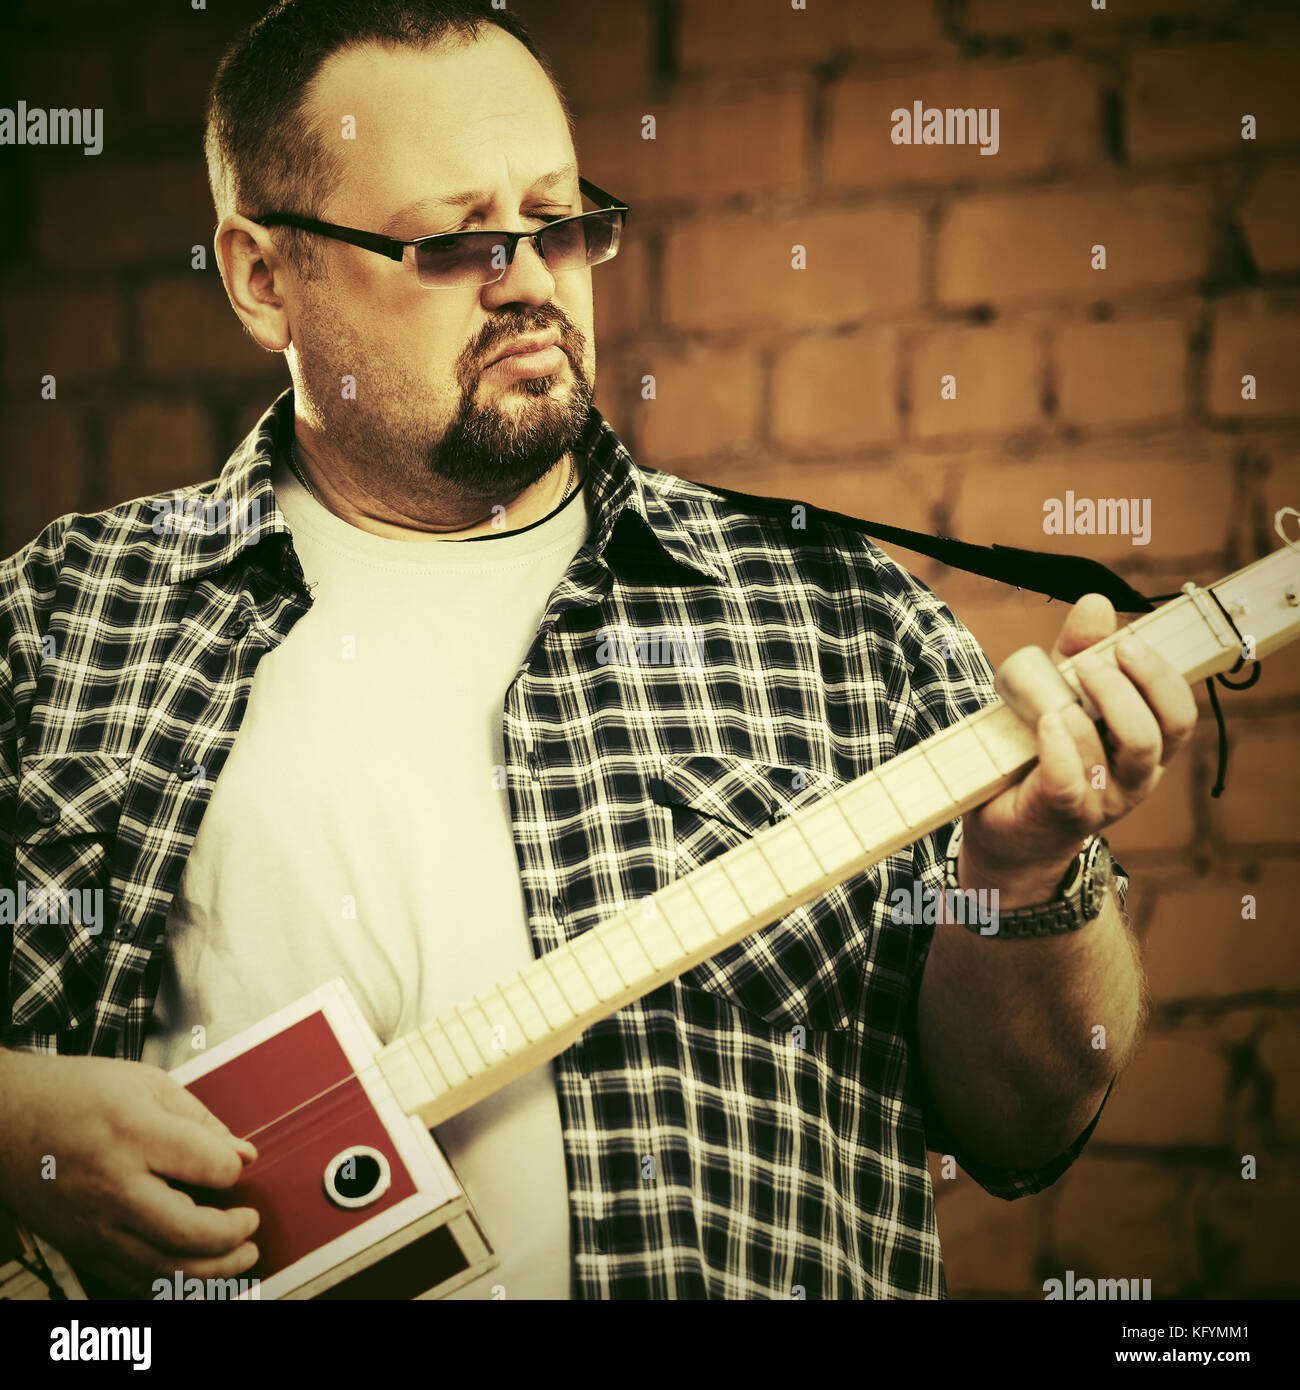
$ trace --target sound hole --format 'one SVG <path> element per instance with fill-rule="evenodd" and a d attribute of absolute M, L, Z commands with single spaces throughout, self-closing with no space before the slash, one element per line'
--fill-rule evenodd
<path fill-rule="evenodd" d="M 386 1192 L 391 1183 L 391 1170 L 387 1158 L 379 1151 L 367 1146 L 353 1146 L 334 1157 L 327 1166 L 324 1177 L 324 1188 L 331 1202 L 340 1207 L 353 1209 L 370 1205 Z"/>

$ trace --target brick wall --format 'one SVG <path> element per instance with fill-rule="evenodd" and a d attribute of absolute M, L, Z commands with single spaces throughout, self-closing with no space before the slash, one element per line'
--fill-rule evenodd
<path fill-rule="evenodd" d="M 597 271 L 601 406 L 642 461 L 686 476 L 966 538 L 1093 554 L 1151 593 L 1211 579 L 1273 548 L 1272 509 L 1300 503 L 1300 405 L 1292 385 L 1300 346 L 1300 102 L 1294 94 L 1300 19 L 1294 4 L 1207 0 L 1027 0 L 807 0 L 621 0 L 618 4 L 516 3 L 553 55 L 577 113 L 584 172 L 635 206 L 624 255 Z M 1111 837 L 1135 881 L 1130 905 L 1146 951 L 1154 1005 L 1146 1047 L 1113 1096 L 1086 1156 L 1048 1193 L 1007 1205 L 934 1170 L 952 1293 L 1037 1298 L 1049 1276 L 1151 1277 L 1156 1295 L 1230 1296 L 1300 1291 L 1300 959 L 1294 931 L 1300 864 L 1296 816 L 1300 644 L 1270 659 L 1253 691 L 1223 694 L 1234 745 L 1228 792 L 1211 800 L 1216 735 L 1209 715 L 1155 797 Z M 191 268 L 191 247 L 210 244 L 213 221 L 198 151 L 201 96 L 223 43 L 260 5 L 240 0 L 203 11 L 114 0 L 28 3 L 4 78 L 5 104 L 104 106 L 110 137 L 103 156 L 0 150 L 3 424 L 0 539 L 7 554 L 54 516 L 210 476 L 287 377 L 239 328 L 213 270 Z M 1050 645 L 1064 609 L 898 552 L 969 624 L 995 661 L 1029 640 Z M 1150 498 L 1152 539 L 1043 535 L 1043 502 L 1065 494 Z M 891 143 L 891 112 L 913 103 L 1000 110 L 999 151 Z M 44 373 L 58 376 L 57 402 L 39 399 Z"/>

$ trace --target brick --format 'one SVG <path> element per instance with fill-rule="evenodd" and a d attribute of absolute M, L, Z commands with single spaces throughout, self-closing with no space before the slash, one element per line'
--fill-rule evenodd
<path fill-rule="evenodd" d="M 1225 843 L 1235 844 L 1295 846 L 1300 835 L 1300 825 L 1296 815 L 1300 789 L 1297 772 L 1300 767 L 1300 728 L 1294 719 L 1257 720 L 1245 725 L 1238 723 L 1231 751 L 1227 786 L 1221 797 L 1212 801 L 1214 833 Z"/>
<path fill-rule="evenodd" d="M 1216 17 L 1233 8 L 1232 0 L 1123 0 L 1102 11 L 1074 0 L 966 0 L 962 31 L 978 35 L 1018 35 L 1025 31 L 1081 31 L 1090 39 L 1104 37 L 1115 30 L 1156 19 L 1191 17 L 1208 19 Z"/>
<path fill-rule="evenodd" d="M 46 42 L 16 45 L 10 54 L 11 72 L 10 90 L 27 101 L 29 108 L 105 108 L 105 121 L 117 103 L 112 62 L 106 48 L 80 44 Z M 106 125 L 103 131 L 107 148 L 111 128 Z"/>
<path fill-rule="evenodd" d="M 1244 156 L 1260 148 L 1300 141 L 1300 107 L 1294 99 L 1294 80 L 1300 49 L 1295 43 L 1273 42 L 1267 44 L 1227 43 L 1135 51 L 1131 57 L 1125 117 L 1130 158 L 1137 164 L 1213 154 Z M 1258 131 L 1254 141 L 1242 140 L 1243 115 L 1255 115 Z"/>
<path fill-rule="evenodd" d="M 1188 851 L 1195 839 L 1194 798 L 1197 794 L 1191 750 L 1185 749 L 1165 768 L 1163 777 L 1153 792 L 1134 809 L 1107 830 L 1107 838 L 1116 856 L 1125 864 L 1125 856 L 1150 851 Z M 1132 877 L 1137 875 L 1131 864 L 1126 864 Z"/>
<path fill-rule="evenodd" d="M 1188 332 L 1180 320 L 1164 319 L 1071 324 L 1062 327 L 1057 336 L 1058 410 L 1063 421 L 1077 425 L 1126 425 L 1178 419 L 1186 413 Z"/>
<path fill-rule="evenodd" d="M 610 190 L 626 201 L 694 200 L 707 204 L 728 196 L 802 192 L 807 165 L 806 97 L 802 87 L 725 97 L 700 94 L 670 102 L 646 102 L 646 109 L 588 118 L 579 125 L 578 144 L 585 167 L 617 170 L 616 186 Z M 643 139 L 643 114 L 655 116 L 655 139 Z"/>
<path fill-rule="evenodd" d="M 1281 1142 L 1293 1144 L 1300 1140 L 1300 1021 L 1293 1015 L 1279 1017 L 1257 1046 L 1258 1061 L 1272 1082 L 1272 1118 L 1276 1136 Z"/>
<path fill-rule="evenodd" d="M 40 255 L 54 265 L 101 266 L 142 262 L 159 269 L 188 267 L 193 245 L 204 245 L 211 261 L 215 216 L 201 160 L 126 165 L 84 160 L 88 168 L 52 166 L 43 172 L 36 193 L 36 235 Z"/>
<path fill-rule="evenodd" d="M 1206 274 L 1211 251 L 1211 207 L 1206 189 L 1188 186 L 1155 186 L 1138 188 L 1059 191 L 975 197 L 953 204 L 940 234 L 937 273 L 938 297 L 944 304 L 1003 303 L 1026 300 L 1109 299 L 1122 294 L 1196 282 Z M 1092 246 L 1106 246 L 1106 270 L 1092 270 Z"/>
<path fill-rule="evenodd" d="M 953 438 L 1028 429 L 1040 423 L 1042 387 L 1038 345 L 1032 333 L 995 326 L 939 330 L 914 347 L 909 375 L 913 433 L 917 439 Z M 954 376 L 956 395 L 952 400 L 942 398 L 943 377 Z"/>
<path fill-rule="evenodd" d="M 1216 311 L 1209 371 L 1208 410 L 1212 416 L 1223 419 L 1236 418 L 1256 421 L 1268 418 L 1295 417 L 1300 411 L 1294 383 L 1300 363 L 1300 312 L 1274 310 L 1261 299 L 1254 297 L 1242 302 L 1223 305 Z M 1249 374 L 1255 377 L 1255 400 L 1242 399 L 1242 377 Z"/>
<path fill-rule="evenodd" d="M 624 102 L 648 94 L 653 82 L 654 66 L 651 6 L 638 3 L 606 6 L 595 23 L 589 8 L 554 4 L 554 0 L 511 0 L 509 9 L 526 22 L 536 42 L 549 59 L 570 104 L 577 114 L 600 110 L 616 102 Z M 598 175 L 593 175 L 595 182 L 607 188 Z"/>
<path fill-rule="evenodd" d="M 62 290 L 47 288 L 31 291 L 13 290 L 4 297 L 2 319 L 5 349 L 6 383 L 28 397 L 39 395 L 41 377 L 48 373 L 55 375 L 57 388 L 112 372 L 122 359 L 122 315 L 119 299 L 113 290 Z"/>
<path fill-rule="evenodd" d="M 1017 1294 L 1033 1285 L 1040 1215 L 1036 1204 L 1024 1200 L 1009 1204 L 972 1185 L 953 1192 L 938 1209 L 938 1225 L 946 1276 L 950 1289 L 960 1289 L 965 1295 L 994 1293 Z"/>
<path fill-rule="evenodd" d="M 1245 202 L 1240 214 L 1240 221 L 1256 266 L 1263 274 L 1279 274 L 1300 269 L 1300 244 L 1295 235 L 1295 228 L 1300 221 L 1300 166 L 1290 165 L 1270 168 L 1263 172 Z"/>
<path fill-rule="evenodd" d="M 895 383 L 897 367 L 897 337 L 891 330 L 871 330 L 846 336 L 806 337 L 778 357 L 773 370 L 772 432 L 775 446 L 783 450 L 840 452 L 881 443 L 897 437 L 899 428 Z"/>
<path fill-rule="evenodd" d="M 1300 1293 L 1300 1277 L 1296 1272 L 1295 1251 L 1300 1242 L 1300 1173 L 1294 1160 L 1257 1153 L 1257 1177 L 1244 1179 L 1240 1157 L 1235 1155 L 1227 1170 L 1198 1182 L 1192 1196 L 1194 1218 L 1207 1246 L 1216 1251 L 1222 1272 L 1217 1286 L 1208 1290 L 1209 1296 L 1285 1296 Z"/>
<path fill-rule="evenodd" d="M 246 332 L 230 304 L 219 278 L 195 272 L 149 282 L 139 293 L 138 305 L 141 354 L 145 370 L 164 377 L 192 376 L 202 373 L 275 373 L 282 359 L 261 349 Z"/>
<path fill-rule="evenodd" d="M 849 211 L 822 211 L 778 218 L 717 217 L 676 225 L 668 237 L 666 260 L 666 313 L 673 324 L 717 331 L 770 323 L 789 328 L 853 321 L 915 307 L 921 300 L 925 222 L 920 212 L 880 208 Z M 806 247 L 806 269 L 793 269 L 794 246 Z"/>
<path fill-rule="evenodd" d="M 809 4 L 805 10 L 794 10 L 787 0 L 695 0 L 681 8 L 678 53 L 683 70 L 727 71 L 743 67 L 804 66 L 844 49 L 873 53 L 892 50 L 924 51 L 938 46 L 943 36 L 930 4 L 875 6 Z"/>
<path fill-rule="evenodd" d="M 930 529 L 938 491 L 933 481 L 905 463 L 866 464 L 857 462 L 831 463 L 801 462 L 794 468 L 784 457 L 749 460 L 710 459 L 671 470 L 706 485 L 719 486 L 760 496 L 785 498 L 856 517 L 923 530 Z M 915 558 L 898 547 L 885 546 L 886 553 L 911 572 Z"/>
<path fill-rule="evenodd" d="M 243 24 L 235 23 L 236 17 L 209 8 L 207 16 L 201 17 L 200 22 L 150 23 L 131 46 L 130 59 L 143 118 L 151 124 L 190 128 L 199 136 L 203 128 L 207 93 L 224 47 L 255 15 L 246 16 Z"/>
<path fill-rule="evenodd" d="M 1039 454 L 1030 465 L 1006 466 L 982 456 L 966 465 L 951 521 L 953 534 L 980 544 L 996 543 L 1090 556 L 1106 563 L 1147 562 L 1157 554 L 1163 563 L 1179 557 L 1221 553 L 1227 541 L 1234 482 L 1230 463 L 1213 448 L 1180 442 L 1125 440 Z M 1045 531 L 1050 501 L 1068 514 L 1069 492 L 1075 499 L 1129 499 L 1129 534 L 1058 534 Z M 1146 544 L 1133 544 L 1143 519 L 1134 522 L 1131 502 L 1135 497 L 1145 514 L 1148 538 Z"/>
<path fill-rule="evenodd" d="M 909 75 L 846 81 L 831 90 L 824 174 L 832 191 L 918 183 L 982 181 L 1070 168 L 1095 162 L 1100 157 L 1099 98 L 1094 77 L 1076 60 L 1055 58 L 1026 64 L 967 65 Z M 892 111 L 901 108 L 911 113 L 916 100 L 934 108 L 998 108 L 998 152 L 988 156 L 970 144 L 893 144 Z"/>
<path fill-rule="evenodd" d="M 625 231 L 618 254 L 614 259 L 592 269 L 597 353 L 606 342 L 625 337 L 638 338 L 646 332 L 650 321 L 648 260 L 644 239 L 633 231 Z"/>
<path fill-rule="evenodd" d="M 1050 1267 L 1044 1263 L 1045 1277 L 1065 1278 L 1066 1269 L 1074 1269 L 1076 1277 L 1151 1278 L 1153 1297 L 1169 1297 L 1198 1282 L 1199 1260 L 1189 1202 L 1177 1173 L 1150 1162 L 1084 1158 L 1078 1160 L 1059 1182 L 1060 1195 L 1053 1213 L 1053 1247 Z"/>
<path fill-rule="evenodd" d="M 636 432 L 641 460 L 655 467 L 670 459 L 697 457 L 753 445 L 757 426 L 761 385 L 760 366 L 749 352 L 700 350 L 650 364 L 644 371 L 655 376 L 656 398 L 648 400 L 637 398 Z"/>
<path fill-rule="evenodd" d="M 1213 999 L 1265 990 L 1289 990 L 1300 986 L 1300 969 L 1294 948 L 1294 895 L 1300 884 L 1294 871 L 1270 870 L 1266 877 L 1248 880 L 1225 868 L 1205 880 L 1191 879 L 1155 889 L 1151 918 L 1144 942 L 1144 957 L 1152 998 L 1161 1003 L 1187 999 Z M 1243 920 L 1243 896 L 1255 897 L 1255 919 Z"/>
<path fill-rule="evenodd" d="M 0 416 L 0 453 L 7 464 L 0 472 L 0 553 L 7 556 L 36 536 L 49 522 L 64 514 L 84 509 L 85 473 L 81 412 L 57 400 L 20 404 L 8 403 Z"/>
<path fill-rule="evenodd" d="M 1224 1121 L 1229 1071 L 1225 1058 L 1202 1040 L 1184 1039 L 1174 1034 L 1148 1037 L 1112 1092 L 1095 1135 L 1106 1143 L 1178 1147 L 1213 1147 L 1224 1141 Z"/>
<path fill-rule="evenodd" d="M 139 496 L 155 496 L 211 478 L 215 474 L 210 427 L 206 413 L 195 405 L 141 402 L 114 413 L 109 422 L 104 507 Z"/>

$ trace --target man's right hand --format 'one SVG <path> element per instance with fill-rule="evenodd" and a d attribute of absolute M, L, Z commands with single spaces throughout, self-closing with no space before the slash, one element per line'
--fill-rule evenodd
<path fill-rule="evenodd" d="M 0 1050 L 0 1199 L 21 1223 L 50 1243 L 71 1262 L 127 1294 L 148 1296 L 154 1279 L 171 1279 L 178 1269 L 186 1277 L 225 1279 L 247 1272 L 259 1255 L 249 1238 L 258 1226 L 258 1212 L 246 1206 L 224 1210 L 200 1205 L 165 1179 L 213 1189 L 232 1187 L 257 1153 L 252 1144 L 236 1137 L 204 1105 L 160 1069 L 147 1064 L 100 1058 L 50 1056 Z M 48 1155 L 55 1175 L 44 1177 Z"/>

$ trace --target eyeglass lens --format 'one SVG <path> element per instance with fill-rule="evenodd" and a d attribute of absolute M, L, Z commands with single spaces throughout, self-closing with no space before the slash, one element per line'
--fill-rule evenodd
<path fill-rule="evenodd" d="M 436 238 L 415 247 L 417 275 L 422 284 L 440 287 L 473 286 L 486 284 L 500 278 L 505 270 L 505 246 L 494 232 L 464 232 Z M 551 271 L 576 269 L 610 259 L 618 250 L 621 231 L 621 215 L 617 213 L 595 213 L 574 221 L 540 229 L 543 258 Z"/>

